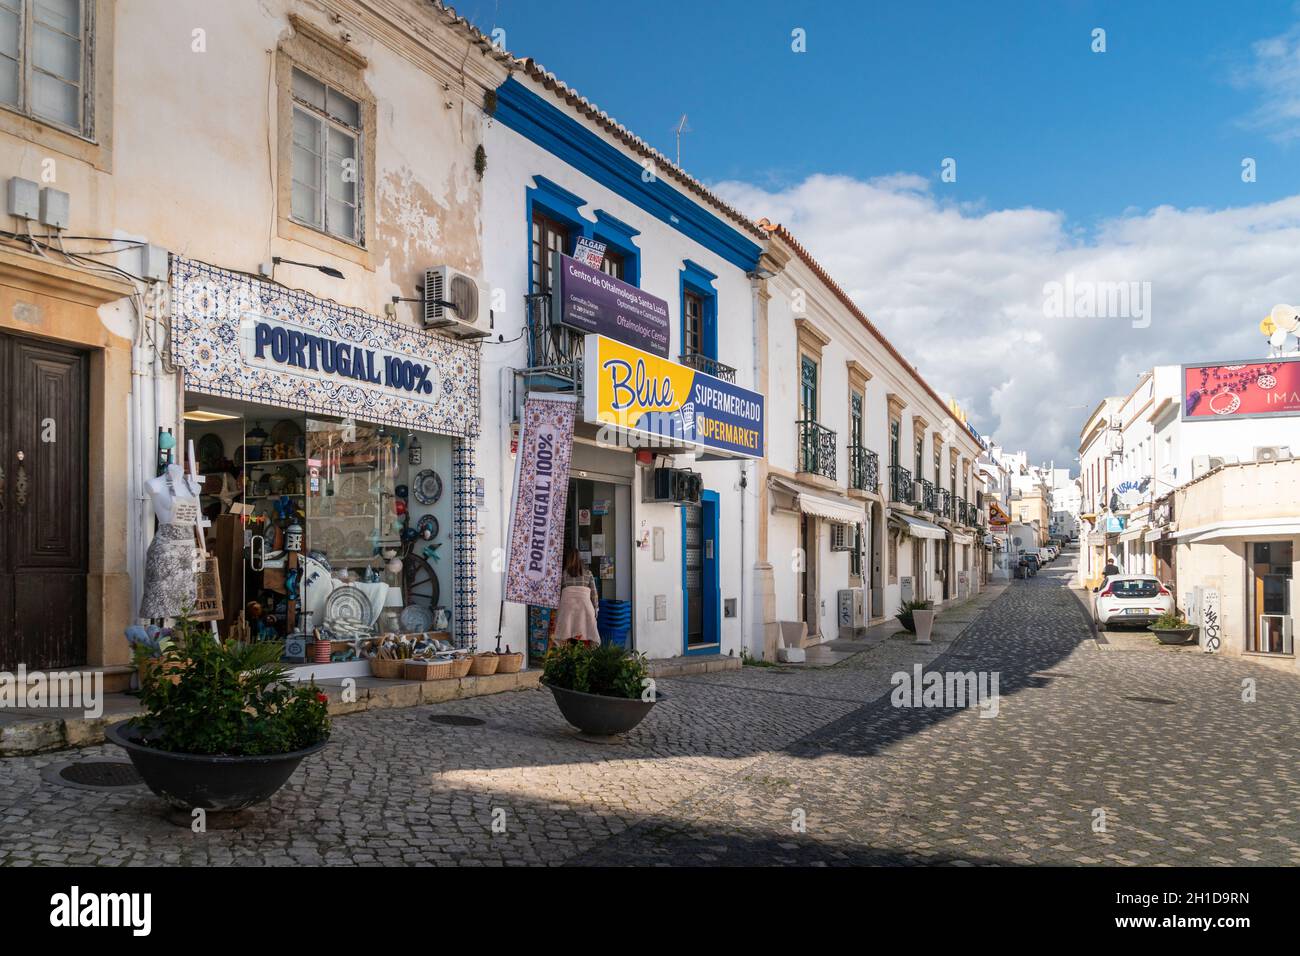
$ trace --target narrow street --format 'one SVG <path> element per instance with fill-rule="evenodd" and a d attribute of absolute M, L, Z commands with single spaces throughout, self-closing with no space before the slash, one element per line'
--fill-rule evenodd
<path fill-rule="evenodd" d="M 240 829 L 195 833 L 165 821 L 159 801 L 142 788 L 91 792 L 49 781 L 50 768 L 68 760 L 121 759 L 112 746 L 0 761 L 0 865 L 181 863 L 194 865 L 567 864 L 1293 864 L 1300 863 L 1300 826 L 1294 807 L 1300 782 L 1300 701 L 1294 676 L 1239 660 L 1166 650 L 1109 650 L 1097 646 L 1080 603 L 1066 587 L 1068 555 L 1029 581 L 1015 581 L 931 669 L 1000 673 L 999 715 L 982 719 L 976 710 L 894 708 L 871 651 L 824 669 L 758 668 L 662 681 L 667 700 L 622 744 L 595 744 L 574 737 L 545 691 L 513 693 L 430 707 L 372 712 L 336 719 L 333 741 L 320 758 L 306 763 L 268 808 L 253 811 Z M 435 714 L 475 719 L 462 727 L 432 723 Z M 1257 701 L 1242 703 L 1243 680 L 1254 679 Z"/>

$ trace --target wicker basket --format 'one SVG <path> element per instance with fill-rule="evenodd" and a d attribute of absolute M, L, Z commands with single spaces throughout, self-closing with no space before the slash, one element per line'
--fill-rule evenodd
<path fill-rule="evenodd" d="M 469 673 L 473 659 L 467 656 L 455 660 L 451 662 L 452 670 L 451 676 L 455 678 L 463 678 Z"/>
<path fill-rule="evenodd" d="M 522 668 L 524 655 L 518 651 L 513 653 L 503 653 L 497 655 L 497 673 L 518 673 Z"/>
<path fill-rule="evenodd" d="M 470 658 L 471 663 L 468 672 L 469 676 L 489 676 L 497 672 L 499 660 L 497 654 L 479 654 Z"/>
<path fill-rule="evenodd" d="M 405 677 L 410 680 L 426 681 L 448 679 L 454 676 L 453 669 L 456 662 L 448 661 L 410 660 L 405 662 Z"/>
<path fill-rule="evenodd" d="M 400 659 L 384 659 L 376 657 L 370 658 L 371 672 L 374 677 L 384 679 L 401 679 L 404 675 L 404 665 L 408 662 Z"/>

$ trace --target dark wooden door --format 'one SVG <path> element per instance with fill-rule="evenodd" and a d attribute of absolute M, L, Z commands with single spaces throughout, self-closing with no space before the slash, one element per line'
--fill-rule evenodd
<path fill-rule="evenodd" d="M 0 498 L 0 668 L 11 670 L 21 663 L 34 670 L 85 664 L 87 545 L 87 360 L 85 354 L 32 339 L 0 335 Z"/>

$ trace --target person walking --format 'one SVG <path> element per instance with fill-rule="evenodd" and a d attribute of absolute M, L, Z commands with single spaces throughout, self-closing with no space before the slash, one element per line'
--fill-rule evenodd
<path fill-rule="evenodd" d="M 582 560 L 579 552 L 573 548 L 567 548 L 565 556 L 561 594 L 553 640 L 557 644 L 562 644 L 572 639 L 581 639 L 596 644 L 600 643 L 596 616 L 599 606 L 599 596 L 591 571 Z"/>

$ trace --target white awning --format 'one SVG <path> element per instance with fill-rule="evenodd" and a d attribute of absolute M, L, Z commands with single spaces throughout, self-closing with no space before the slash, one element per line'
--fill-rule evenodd
<path fill-rule="evenodd" d="M 930 522 L 901 513 L 890 514 L 890 521 L 895 522 L 912 536 L 917 538 L 941 540 L 947 537 L 947 532 L 942 528 Z"/>
<path fill-rule="evenodd" d="M 863 503 L 843 496 L 820 495 L 804 490 L 801 486 L 773 477 L 770 482 L 778 490 L 793 497 L 795 509 L 803 513 L 812 515 L 836 522 L 853 525 L 866 523 L 866 512 Z"/>
<path fill-rule="evenodd" d="M 1158 528 L 1147 531 L 1145 539 L 1148 543 L 1160 540 L 1164 534 L 1165 530 L 1164 528 Z"/>
<path fill-rule="evenodd" d="M 1142 537 L 1147 530 L 1147 526 L 1144 524 L 1137 527 L 1126 528 L 1119 536 L 1118 541 L 1123 542 L 1132 541 Z"/>
<path fill-rule="evenodd" d="M 1216 522 L 1178 531 L 1172 537 L 1193 543 L 1230 538 L 1300 536 L 1300 518 L 1288 517 Z"/>

